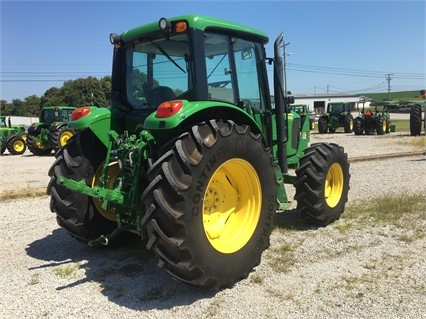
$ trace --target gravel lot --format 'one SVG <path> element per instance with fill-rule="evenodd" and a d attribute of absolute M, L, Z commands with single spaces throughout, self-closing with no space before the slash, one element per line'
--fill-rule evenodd
<path fill-rule="evenodd" d="M 172 279 L 167 273 L 156 266 L 155 257 L 142 255 L 137 243 L 121 248 L 92 248 L 75 241 L 57 226 L 54 215 L 49 211 L 49 196 L 0 202 L 3 218 L 0 224 L 0 239 L 2 243 L 0 254 L 1 318 L 231 318 L 385 318 L 426 318 L 426 239 L 423 233 L 411 241 L 400 239 L 408 232 L 393 225 L 368 224 L 363 228 L 341 232 L 336 226 L 345 222 L 345 217 L 325 228 L 313 229 L 299 229 L 293 221 L 298 216 L 292 209 L 278 216 L 279 227 L 272 233 L 271 246 L 263 255 L 262 262 L 248 278 L 240 282 L 233 288 L 214 293 L 194 290 Z M 373 198 L 381 194 L 424 193 L 426 201 L 426 159 L 424 155 L 375 161 L 351 163 L 351 186 L 348 205 Z M 16 189 L 45 188 L 48 182 L 47 171 L 55 157 L 36 157 L 27 152 L 21 156 L 0 156 L 1 193 Z M 426 146 L 412 146 L 412 137 L 398 132 L 383 136 L 357 136 L 341 133 L 324 135 L 312 134 L 312 142 L 324 141 L 337 143 L 344 146 L 349 158 L 378 154 L 425 150 Z M 282 248 L 294 247 L 287 255 L 290 262 L 282 259 Z M 426 222 L 422 214 L 418 221 L 420 229 L 425 230 Z M 294 195 L 292 187 L 287 186 L 289 197 Z"/>

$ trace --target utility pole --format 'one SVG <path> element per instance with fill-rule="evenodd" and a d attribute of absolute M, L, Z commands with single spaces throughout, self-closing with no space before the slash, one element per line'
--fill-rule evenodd
<path fill-rule="evenodd" d="M 387 75 L 386 79 L 388 83 L 388 101 L 390 101 L 390 92 L 391 90 L 390 85 L 390 81 L 392 80 L 391 76 L 394 74 L 387 74 Z"/>

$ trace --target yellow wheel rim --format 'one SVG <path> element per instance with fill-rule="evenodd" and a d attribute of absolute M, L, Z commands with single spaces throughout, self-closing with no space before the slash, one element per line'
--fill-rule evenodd
<path fill-rule="evenodd" d="M 63 147 L 67 142 L 74 134 L 72 132 L 68 131 L 64 131 L 61 135 L 59 139 L 60 146 Z"/>
<path fill-rule="evenodd" d="M 36 147 L 40 150 L 46 150 L 50 147 L 47 147 L 44 145 L 43 144 L 41 141 L 36 141 L 35 143 Z"/>
<path fill-rule="evenodd" d="M 25 143 L 21 142 L 23 141 L 17 140 L 13 143 L 13 148 L 16 152 L 20 152 L 19 153 L 24 151 L 25 147 Z"/>
<path fill-rule="evenodd" d="M 237 251 L 243 247 L 248 242 L 255 232 L 260 216 L 262 203 L 261 186 L 258 175 L 254 169 L 247 161 L 240 159 L 231 159 L 220 166 L 213 174 L 209 182 L 204 196 L 203 205 L 203 224 L 206 236 L 211 245 L 218 251 L 222 253 L 232 253 Z"/>
<path fill-rule="evenodd" d="M 334 208 L 339 202 L 341 198 L 343 190 L 343 186 L 344 180 L 343 171 L 339 163 L 332 164 L 327 173 L 325 184 L 325 200 L 329 207 Z"/>
<path fill-rule="evenodd" d="M 386 121 L 383 121 L 382 126 L 382 130 L 385 131 L 386 131 Z"/>
<path fill-rule="evenodd" d="M 349 127 L 350 125 L 350 130 L 353 130 L 353 119 L 350 120 L 350 124 Z"/>
<path fill-rule="evenodd" d="M 107 173 L 107 178 L 105 187 L 109 189 L 113 189 L 117 178 L 119 173 L 119 166 L 118 162 L 114 162 L 109 165 Z M 116 222 L 117 218 L 116 212 L 114 208 L 106 209 L 102 208 L 103 200 L 101 199 L 93 198 L 94 205 L 100 214 L 109 220 Z M 96 171 L 92 180 L 92 188 L 99 185 L 103 171 L 103 167 L 104 163 L 101 163 Z"/>

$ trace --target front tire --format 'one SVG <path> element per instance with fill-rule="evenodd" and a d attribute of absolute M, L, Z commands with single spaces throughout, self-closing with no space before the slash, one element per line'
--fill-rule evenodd
<path fill-rule="evenodd" d="M 29 136 L 28 137 L 26 142 L 29 150 L 29 151 L 35 155 L 39 156 L 43 156 L 50 155 L 52 151 L 53 150 L 49 147 L 47 147 L 40 142 L 41 141 L 36 140 Z"/>
<path fill-rule="evenodd" d="M 261 254 L 269 245 L 269 237 L 274 225 L 273 221 L 277 206 L 277 186 L 270 151 L 263 146 L 260 135 L 254 135 L 247 126 L 240 126 L 230 121 L 216 121 L 212 120 L 195 126 L 163 150 L 160 158 L 156 160 L 148 172 L 150 183 L 142 196 L 146 209 L 146 213 L 142 221 L 142 227 L 146 228 L 149 240 L 146 247 L 155 253 L 159 259 L 159 264 L 175 277 L 192 286 L 214 290 L 231 287 L 238 281 L 247 277 L 250 271 L 260 263 Z"/>
<path fill-rule="evenodd" d="M 297 179 L 294 185 L 296 189 L 295 200 L 297 200 L 297 210 L 312 223 L 322 226 L 325 226 L 338 219 L 343 212 L 346 203 L 348 199 L 349 183 L 350 176 L 347 156 L 342 147 L 336 144 L 317 143 L 305 150 L 305 154 L 300 160 L 300 165 L 296 170 Z"/>
<path fill-rule="evenodd" d="M 72 236 L 82 242 L 87 243 L 92 240 L 97 238 L 101 235 L 108 235 L 115 229 L 117 225 L 116 221 L 109 219 L 107 214 L 101 211 L 97 202 L 87 195 L 75 192 L 67 188 L 56 183 L 58 177 L 63 176 L 78 181 L 84 179 L 88 186 L 96 184 L 96 178 L 98 169 L 105 157 L 106 151 L 105 147 L 87 130 L 76 135 L 62 148 L 56 154 L 56 159 L 50 168 L 48 174 L 51 178 L 47 188 L 47 193 L 51 196 L 50 207 L 51 211 L 56 213 L 58 224 L 62 227 Z"/>
<path fill-rule="evenodd" d="M 54 132 L 53 131 L 52 136 L 51 145 L 55 153 L 66 144 L 71 137 L 77 133 L 72 129 L 66 126 L 62 126 Z"/>
<path fill-rule="evenodd" d="M 16 136 L 12 136 L 12 137 L 8 139 L 7 146 L 8 151 L 13 155 L 22 155 L 26 150 L 26 144 L 24 140 L 20 137 Z"/>

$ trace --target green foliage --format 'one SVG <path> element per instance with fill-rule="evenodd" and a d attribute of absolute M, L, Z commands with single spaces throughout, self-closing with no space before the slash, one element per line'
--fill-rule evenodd
<path fill-rule="evenodd" d="M 63 105 L 79 107 L 93 105 L 103 107 L 109 105 L 109 100 L 111 89 L 111 77 L 107 76 L 100 79 L 93 77 L 81 78 L 74 80 L 65 81 L 62 88 L 52 87 L 45 91 L 44 95 L 41 97 L 34 95 L 27 97 L 22 101 L 21 99 L 15 99 L 10 103 L 2 99 L 0 113 L 4 115 L 21 116 L 33 116 L 38 117 L 40 113 L 41 108 L 45 106 L 54 106 Z"/>
<path fill-rule="evenodd" d="M 424 101 L 424 100 L 420 94 L 420 91 L 402 91 L 398 92 L 391 92 L 390 97 L 392 101 L 407 100 L 417 100 Z M 376 101 L 388 101 L 388 95 L 387 91 L 382 93 L 366 93 L 362 95 L 364 95 Z"/>

